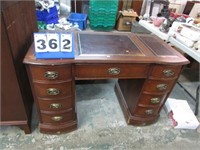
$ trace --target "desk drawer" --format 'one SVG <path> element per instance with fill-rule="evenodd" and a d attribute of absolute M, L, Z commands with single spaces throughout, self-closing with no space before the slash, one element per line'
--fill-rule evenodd
<path fill-rule="evenodd" d="M 162 81 L 158 80 L 149 80 L 145 83 L 144 90 L 146 92 L 151 92 L 162 93 L 169 92 L 171 89 L 175 81 L 173 80 L 165 81 L 167 80 L 160 80 Z"/>
<path fill-rule="evenodd" d="M 66 80 L 71 79 L 72 75 L 71 74 L 71 65 L 62 65 L 60 66 L 30 66 L 31 76 L 32 74 L 33 81 L 38 80 L 51 81 L 55 81 Z"/>
<path fill-rule="evenodd" d="M 166 96 L 166 94 L 164 95 L 160 95 L 146 94 L 142 94 L 140 100 L 139 99 L 139 104 L 137 105 L 144 106 L 150 106 L 148 105 L 155 106 L 159 106 L 161 103 L 162 105 L 162 103 Z"/>
<path fill-rule="evenodd" d="M 69 97 L 64 99 L 58 100 L 44 100 L 38 99 L 38 103 L 39 103 L 40 110 L 51 111 L 57 111 L 66 110 L 72 108 L 73 104 L 73 102 L 72 97 Z"/>
<path fill-rule="evenodd" d="M 84 65 L 81 64 L 77 65 L 76 66 L 76 77 L 79 78 L 117 78 L 123 78 L 140 77 L 146 77 L 148 71 L 149 65 L 145 64 L 82 64 Z"/>
<path fill-rule="evenodd" d="M 154 77 L 163 78 L 176 78 L 179 74 L 181 70 L 181 66 L 167 66 L 159 65 L 155 65 L 152 70 L 150 76 Z"/>
<path fill-rule="evenodd" d="M 145 107 L 140 107 L 138 106 L 134 112 L 134 115 L 139 116 L 145 117 L 154 116 L 158 114 L 158 112 L 159 108 Z"/>
<path fill-rule="evenodd" d="M 67 96 L 71 96 L 72 94 L 72 82 L 61 82 L 63 83 L 48 84 L 38 83 L 34 83 L 34 88 L 36 92 L 37 96 L 37 97 L 42 98 L 48 98 L 57 99 L 67 97 Z"/>
<path fill-rule="evenodd" d="M 75 113 L 72 111 L 68 112 L 62 113 L 48 114 L 41 113 L 41 116 L 42 122 L 47 123 L 63 123 L 74 120 L 75 118 Z"/>

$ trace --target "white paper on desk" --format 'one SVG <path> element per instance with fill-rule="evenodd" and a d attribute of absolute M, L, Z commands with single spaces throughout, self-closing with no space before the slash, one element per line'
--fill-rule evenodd
<path fill-rule="evenodd" d="M 188 104 L 186 100 L 182 100 L 170 98 L 168 98 L 165 104 L 165 107 L 164 107 L 168 114 L 169 116 L 171 112 L 172 113 L 171 118 L 172 116 L 173 124 L 174 128 L 179 129 L 196 129 L 199 125 L 200 124 L 193 112 Z M 175 120 L 176 123 L 174 123 Z"/>

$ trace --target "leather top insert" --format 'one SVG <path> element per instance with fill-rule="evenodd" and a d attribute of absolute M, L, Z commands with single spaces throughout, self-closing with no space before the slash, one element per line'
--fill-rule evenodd
<path fill-rule="evenodd" d="M 80 33 L 78 34 L 79 42 L 80 54 L 90 54 L 88 55 L 97 54 L 104 54 L 123 55 L 143 55 L 143 54 L 136 45 L 129 37 L 128 35 L 118 35 L 100 34 L 96 35 L 92 34 Z"/>

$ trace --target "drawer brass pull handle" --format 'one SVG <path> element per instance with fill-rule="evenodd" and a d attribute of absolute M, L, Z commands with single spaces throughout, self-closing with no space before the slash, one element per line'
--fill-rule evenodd
<path fill-rule="evenodd" d="M 152 104 L 158 104 L 160 102 L 160 98 L 156 97 L 155 98 L 151 98 L 151 100 L 150 100 Z"/>
<path fill-rule="evenodd" d="M 60 121 L 64 118 L 61 116 L 55 116 L 51 118 L 53 121 Z"/>
<path fill-rule="evenodd" d="M 147 109 L 149 110 L 145 110 L 145 113 L 148 115 L 152 115 L 154 111 L 151 109 Z"/>
<path fill-rule="evenodd" d="M 47 71 L 44 73 L 44 77 L 47 79 L 56 79 L 58 76 L 58 72 L 54 71 Z"/>
<path fill-rule="evenodd" d="M 51 88 L 47 89 L 47 94 L 50 95 L 57 95 L 61 92 L 57 89 L 55 88 Z"/>
<path fill-rule="evenodd" d="M 109 68 L 108 71 L 109 74 L 114 75 L 118 75 L 120 72 L 120 68 Z"/>
<path fill-rule="evenodd" d="M 57 109 L 62 107 L 63 106 L 59 103 L 52 103 L 51 105 L 50 103 L 50 108 Z"/>
<path fill-rule="evenodd" d="M 174 76 L 175 72 L 173 70 L 167 69 L 168 70 L 164 70 L 163 72 L 166 77 L 169 77 Z"/>
<path fill-rule="evenodd" d="M 167 84 L 159 84 L 155 87 L 160 91 L 162 91 L 167 89 Z"/>

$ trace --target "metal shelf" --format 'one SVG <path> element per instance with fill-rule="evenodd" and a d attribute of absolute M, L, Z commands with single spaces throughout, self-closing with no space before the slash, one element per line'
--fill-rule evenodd
<path fill-rule="evenodd" d="M 168 41 L 173 45 L 180 49 L 180 50 L 184 52 L 200 63 L 200 53 L 193 49 L 186 46 L 180 42 L 178 41 L 174 38 L 170 36 Z"/>
<path fill-rule="evenodd" d="M 169 37 L 170 36 L 166 33 L 161 32 L 159 29 L 159 27 L 156 27 L 152 24 L 154 23 L 151 23 L 145 20 L 141 20 L 140 19 L 139 24 L 151 32 L 157 36 L 161 39 L 167 41 Z"/>

